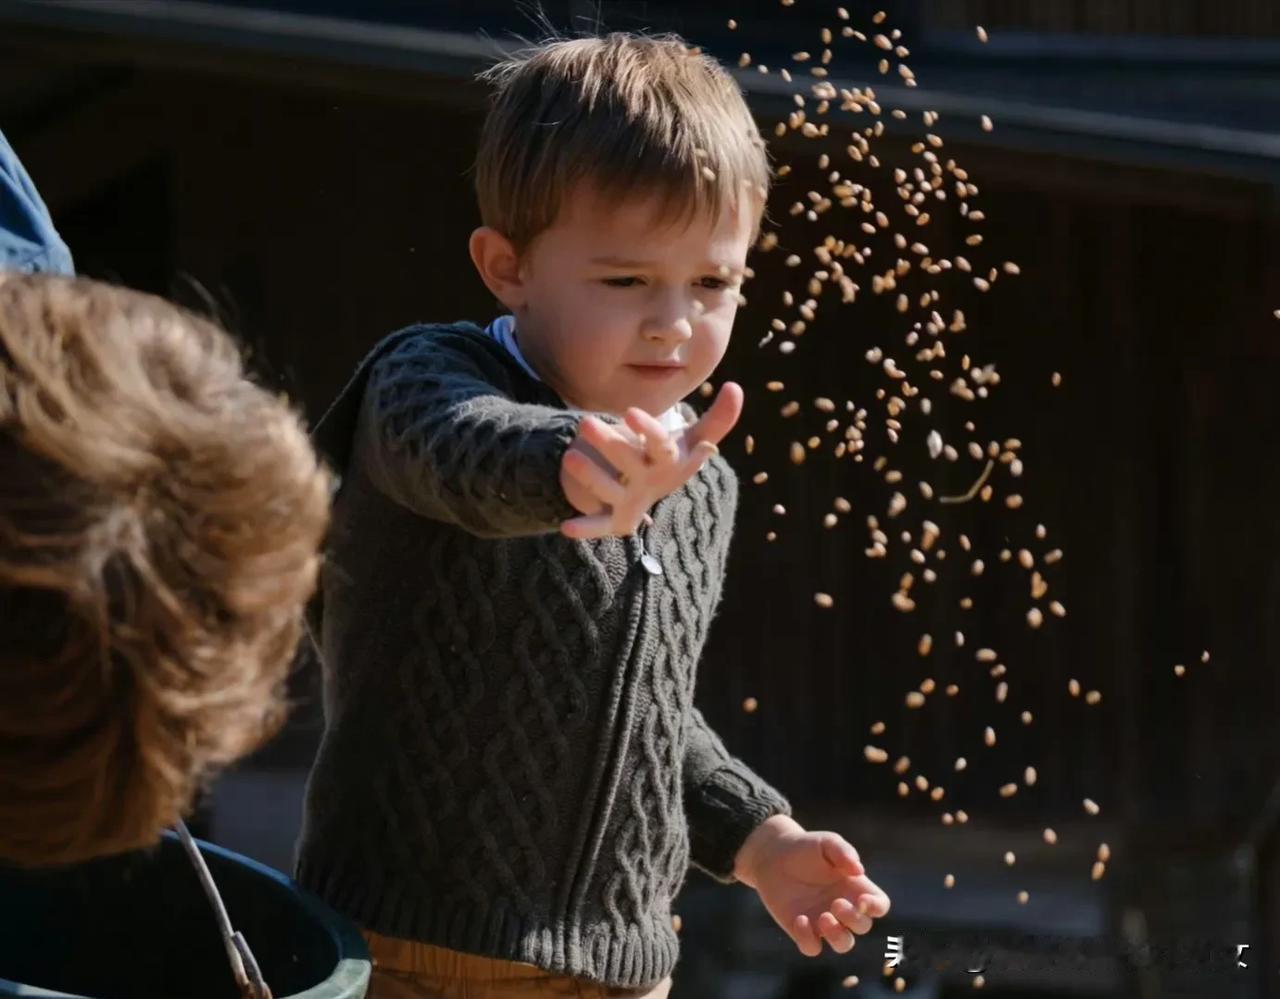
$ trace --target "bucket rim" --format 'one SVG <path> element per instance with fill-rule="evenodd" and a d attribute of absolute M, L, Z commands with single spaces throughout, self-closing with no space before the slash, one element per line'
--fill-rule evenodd
<path fill-rule="evenodd" d="M 295 899 L 306 914 L 314 919 L 334 943 L 337 954 L 335 965 L 327 978 L 304 991 L 280 996 L 276 999 L 351 999 L 365 994 L 371 974 L 372 965 L 365 939 L 351 921 L 281 872 L 235 851 L 196 838 L 200 851 L 208 857 L 246 869 L 270 885 L 269 890 L 286 893 Z M 46 999 L 95 999 L 88 996 L 52 990 L 0 978 L 0 995 Z M 181 849 L 181 843 L 176 833 L 166 829 L 160 839 Z"/>

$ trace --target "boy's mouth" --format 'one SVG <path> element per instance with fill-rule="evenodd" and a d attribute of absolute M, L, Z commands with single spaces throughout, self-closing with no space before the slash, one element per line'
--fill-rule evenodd
<path fill-rule="evenodd" d="M 649 379 L 659 380 L 670 377 L 684 370 L 684 365 L 672 363 L 664 364 L 631 364 L 625 365 L 629 370 L 641 377 Z"/>

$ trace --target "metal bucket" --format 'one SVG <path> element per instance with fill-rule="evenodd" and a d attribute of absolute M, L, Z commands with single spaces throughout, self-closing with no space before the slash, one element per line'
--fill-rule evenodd
<path fill-rule="evenodd" d="M 236 957 L 225 933 L 230 927 L 202 888 L 201 875 L 176 834 L 167 834 L 156 850 L 108 858 L 57 870 L 20 870 L 0 866 L 0 996 L 76 997 L 80 999 L 234 999 L 247 995 L 273 995 L 277 999 L 363 999 L 368 987 L 370 963 L 365 943 L 354 925 L 276 871 L 230 851 L 202 842 L 198 847 L 238 934 L 253 950 L 243 950 L 259 992 L 231 969 Z"/>

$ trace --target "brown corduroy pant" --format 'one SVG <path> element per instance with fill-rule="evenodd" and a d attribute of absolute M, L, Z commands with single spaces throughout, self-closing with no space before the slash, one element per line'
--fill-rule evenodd
<path fill-rule="evenodd" d="M 366 931 L 365 936 L 374 963 L 368 999 L 541 999 L 547 997 L 578 999 L 667 999 L 672 983 L 670 977 L 652 988 L 631 989 L 611 987 L 579 979 L 551 974 L 531 964 L 487 958 L 414 941 L 388 937 Z"/>

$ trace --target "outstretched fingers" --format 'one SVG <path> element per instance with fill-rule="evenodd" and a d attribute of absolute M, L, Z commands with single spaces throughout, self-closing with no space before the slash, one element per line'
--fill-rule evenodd
<path fill-rule="evenodd" d="M 792 923 L 790 935 L 803 955 L 810 957 L 816 957 L 822 952 L 822 945 L 808 916 L 801 914 L 796 916 Z"/>
<path fill-rule="evenodd" d="M 625 490 L 618 477 L 605 469 L 596 461 L 583 452 L 571 450 L 564 455 L 564 466 L 567 473 L 571 476 L 605 506 L 616 507 L 621 503 L 625 495 Z"/>
<path fill-rule="evenodd" d="M 737 423 L 742 413 L 744 394 L 742 388 L 735 382 L 726 382 L 722 386 L 713 403 L 694 426 L 686 432 L 686 443 L 691 454 L 700 444 L 709 444 L 718 446 Z"/>

